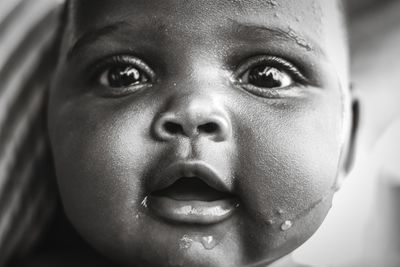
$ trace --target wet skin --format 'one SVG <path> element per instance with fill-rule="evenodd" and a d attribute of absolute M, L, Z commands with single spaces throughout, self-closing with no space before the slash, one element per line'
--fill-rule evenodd
<path fill-rule="evenodd" d="M 51 90 L 49 109 L 49 129 L 59 185 L 66 214 L 84 238 L 104 254 L 128 266 L 239 266 L 254 264 L 267 265 L 288 254 L 311 236 L 323 221 L 330 207 L 334 190 L 340 181 L 347 158 L 351 128 L 351 98 L 347 86 L 347 59 L 340 12 L 335 1 L 292 0 L 270 1 L 118 0 L 72 1 L 67 29 L 62 44 L 60 58 Z"/>

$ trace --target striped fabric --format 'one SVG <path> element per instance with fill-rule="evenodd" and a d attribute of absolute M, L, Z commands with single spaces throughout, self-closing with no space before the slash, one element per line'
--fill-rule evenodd
<path fill-rule="evenodd" d="M 45 102 L 52 59 L 49 47 L 54 36 L 58 15 L 57 8 L 60 3 L 54 0 L 1 0 L 0 5 L 0 267 L 4 266 L 11 257 L 21 257 L 31 249 L 43 230 L 50 217 L 56 204 L 56 196 L 51 161 L 46 134 L 45 109 Z"/>

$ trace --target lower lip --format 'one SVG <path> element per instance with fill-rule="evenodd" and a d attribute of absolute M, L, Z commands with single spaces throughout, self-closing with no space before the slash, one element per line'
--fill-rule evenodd
<path fill-rule="evenodd" d="M 215 224 L 223 221 L 232 215 L 234 211 L 238 206 L 238 202 L 234 199 L 225 199 L 213 201 L 211 202 L 194 200 L 190 201 L 177 200 L 166 197 L 156 197 L 152 196 L 148 198 L 148 207 L 159 217 L 174 222 L 192 224 Z"/>

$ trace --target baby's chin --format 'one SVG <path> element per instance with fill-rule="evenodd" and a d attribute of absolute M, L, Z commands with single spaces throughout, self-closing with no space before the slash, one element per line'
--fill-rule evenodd
<path fill-rule="evenodd" d="M 240 226 L 238 219 L 234 216 L 222 222 L 211 225 L 179 224 L 159 220 L 148 214 L 141 214 L 138 220 L 138 224 L 132 228 L 132 232 L 126 234 L 123 240 L 111 240 L 98 242 L 89 238 L 93 245 L 99 249 L 101 253 L 109 257 L 116 262 L 120 263 L 124 266 L 167 266 L 220 267 L 243 266 L 245 261 L 243 254 L 244 249 L 241 245 L 240 235 L 237 226 Z"/>
<path fill-rule="evenodd" d="M 161 219 L 151 212 L 137 208 L 141 211 L 133 223 L 123 226 L 126 230 L 121 230 L 110 238 L 98 240 L 99 232 L 93 232 L 85 237 L 105 255 L 124 266 L 185 266 L 202 267 L 267 266 L 279 259 L 289 254 L 308 239 L 317 229 L 324 219 L 331 206 L 331 197 L 327 197 L 307 211 L 299 211 L 300 218 L 283 224 L 270 224 L 266 218 L 260 218 L 248 217 L 247 213 L 239 208 L 230 216 L 220 222 L 207 224 L 180 223 Z"/>

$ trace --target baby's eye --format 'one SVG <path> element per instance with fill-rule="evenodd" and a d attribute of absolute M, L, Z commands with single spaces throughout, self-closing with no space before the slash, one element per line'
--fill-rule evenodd
<path fill-rule="evenodd" d="M 282 88 L 290 86 L 293 82 L 292 77 L 286 71 L 278 69 L 278 68 L 270 66 L 266 64 L 264 64 L 253 68 L 245 72 L 241 79 L 240 79 L 242 83 L 253 85 L 262 88 Z"/>
<path fill-rule="evenodd" d="M 105 95 L 111 94 L 111 96 L 123 96 L 137 91 L 145 87 L 151 86 L 154 80 L 155 75 L 151 68 L 143 61 L 138 58 L 130 56 L 116 56 L 100 64 L 97 68 L 96 82 L 102 85 Z"/>
<path fill-rule="evenodd" d="M 149 77 L 139 69 L 134 66 L 130 65 L 123 65 L 114 67 L 108 69 L 103 72 L 100 77 L 100 83 L 105 86 L 115 88 L 132 86 L 146 83 L 149 81 Z"/>
<path fill-rule="evenodd" d="M 307 80 L 299 70 L 291 63 L 281 58 L 269 56 L 260 56 L 252 58 L 239 67 L 236 77 L 239 85 L 246 90 L 258 96 L 265 97 L 274 97 L 278 95 L 279 91 L 291 88 L 295 85 L 300 84 L 306 84 Z"/>

